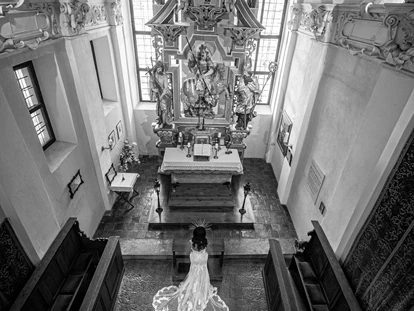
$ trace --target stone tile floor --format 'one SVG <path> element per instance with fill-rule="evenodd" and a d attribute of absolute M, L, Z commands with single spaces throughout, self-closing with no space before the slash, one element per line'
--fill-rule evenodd
<path fill-rule="evenodd" d="M 263 281 L 261 273 L 265 260 L 263 259 L 251 259 L 247 261 L 242 259 L 231 259 L 225 261 L 223 265 L 223 278 L 222 282 L 212 282 L 213 286 L 217 287 L 218 294 L 226 303 L 231 311 L 263 311 L 267 310 L 266 298 L 263 287 Z M 129 260 L 125 262 L 125 273 L 123 278 L 114 311 L 153 311 L 152 304 L 152 299 L 156 292 L 163 287 L 168 286 L 173 284 L 171 280 L 172 264 L 170 260 Z"/>
<path fill-rule="evenodd" d="M 256 222 L 253 230 L 220 229 L 208 231 L 208 238 L 292 238 L 297 236 L 286 206 L 281 205 L 276 191 L 277 182 L 270 164 L 266 163 L 264 159 L 246 158 L 244 162 L 244 174 L 241 179 L 243 184 L 250 182 L 252 191 L 249 196 Z M 148 230 L 148 217 L 152 201 L 152 196 L 154 192 L 153 183 L 157 179 L 158 157 L 154 156 L 143 156 L 141 160 L 141 164 L 131 172 L 138 172 L 140 176 L 135 187 L 140 194 L 132 200 L 135 208 L 131 209 L 127 204 L 118 203 L 113 206 L 112 210 L 105 213 L 95 233 L 94 238 L 114 236 L 137 239 L 150 238 L 168 239 L 177 238 L 188 238 L 192 235 L 187 226 L 171 230 Z"/>
<path fill-rule="evenodd" d="M 295 230 L 287 209 L 279 201 L 276 190 L 277 182 L 270 164 L 266 163 L 263 159 L 247 158 L 244 161 L 244 174 L 242 178 L 242 184 L 250 182 L 252 190 L 249 197 L 256 221 L 253 230 L 219 229 L 207 230 L 207 238 L 222 238 L 255 243 L 253 239 L 266 239 L 271 238 L 292 239 L 297 237 Z M 158 239 L 191 238 L 191 232 L 188 227 L 165 230 L 148 230 L 148 217 L 152 202 L 153 184 L 157 178 L 158 156 L 143 156 L 141 160 L 141 164 L 132 171 L 141 174 L 135 187 L 140 194 L 132 200 L 135 208 L 131 209 L 127 204 L 116 203 L 111 210 L 105 213 L 93 238 L 119 236 L 124 240 L 143 239 Z M 172 265 L 171 260 L 125 260 L 126 269 L 115 310 L 119 311 L 134 310 L 152 310 L 151 304 L 153 295 L 163 286 L 171 285 Z M 219 288 L 219 293 L 229 306 L 231 311 L 249 310 L 256 311 L 267 310 L 261 272 L 264 265 L 263 259 L 225 259 L 223 283 L 213 285 Z"/>

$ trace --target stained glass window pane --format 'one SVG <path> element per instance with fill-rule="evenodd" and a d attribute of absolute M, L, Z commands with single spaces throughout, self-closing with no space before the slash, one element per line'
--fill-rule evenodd
<path fill-rule="evenodd" d="M 145 101 L 149 101 L 151 100 L 150 95 L 150 86 L 149 82 L 150 76 L 144 71 L 140 71 L 140 75 L 141 89 L 141 96 L 142 96 L 141 100 Z"/>
<path fill-rule="evenodd" d="M 146 23 L 152 18 L 154 14 L 153 9 L 153 1 L 151 0 L 134 0 L 133 2 L 132 0 L 133 6 L 133 13 L 134 17 L 135 29 L 137 31 L 144 31 L 149 32 L 151 31 L 151 27 L 145 26 L 145 22 Z"/>
<path fill-rule="evenodd" d="M 154 62 L 156 58 L 155 54 L 155 50 L 153 46 L 153 39 L 151 36 L 147 35 L 136 35 L 136 41 L 137 45 L 136 50 L 138 58 L 139 68 L 142 69 L 146 69 L 147 67 L 151 68 L 152 66 L 151 61 L 151 57 Z"/>
<path fill-rule="evenodd" d="M 47 122 L 44 116 L 43 108 L 41 108 L 32 113 L 31 114 L 32 120 L 37 134 L 42 147 L 48 143 L 51 138 L 49 133 L 48 126 Z"/>
<path fill-rule="evenodd" d="M 260 38 L 259 50 L 257 56 L 257 60 L 256 67 L 255 71 L 268 71 L 268 67 L 270 62 L 274 62 L 275 60 L 277 50 L 278 40 L 276 39 L 266 39 L 262 38 L 261 40 Z"/>
<path fill-rule="evenodd" d="M 259 85 L 261 91 L 263 88 L 263 91 L 260 98 L 259 103 L 267 104 L 269 100 L 269 94 L 271 87 L 271 76 L 268 82 L 267 79 L 268 79 L 268 75 L 264 75 L 258 74 L 256 76 L 258 80 Z M 267 80 L 267 84 L 266 82 Z"/>
<path fill-rule="evenodd" d="M 26 65 L 18 66 L 14 69 L 16 78 L 31 116 L 34 128 L 42 147 L 47 148 L 55 139 L 52 129 L 47 117 L 47 113 L 43 102 L 41 102 L 41 97 L 33 67 L 30 62 Z"/>
<path fill-rule="evenodd" d="M 279 35 L 280 29 L 282 22 L 283 13 L 284 5 L 284 0 L 266 0 L 264 1 L 260 1 L 259 6 L 259 19 L 264 27 L 266 28 L 262 33 L 262 35 Z M 264 5 L 264 11 L 262 9 Z M 263 11 L 263 16 L 262 14 Z"/>

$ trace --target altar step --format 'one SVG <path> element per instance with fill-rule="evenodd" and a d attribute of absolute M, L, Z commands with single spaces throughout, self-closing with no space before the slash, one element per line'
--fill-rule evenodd
<path fill-rule="evenodd" d="M 184 226 L 188 226 L 199 219 L 204 219 L 210 222 L 214 228 L 220 228 L 245 230 L 250 230 L 254 229 L 255 219 L 249 197 L 246 198 L 244 207 L 246 212 L 242 215 L 239 211 L 243 205 L 244 196 L 243 193 L 243 188 L 240 182 L 240 176 L 233 176 L 231 185 L 225 184 L 171 184 L 170 175 L 160 175 L 161 189 L 159 197 L 160 209 L 158 209 L 158 200 L 155 191 L 153 192 L 151 209 L 148 216 L 149 230 L 181 229 Z"/>
<path fill-rule="evenodd" d="M 176 184 L 171 187 L 169 196 L 168 205 L 172 211 L 177 211 L 182 210 L 194 212 L 228 212 L 232 211 L 235 205 L 231 189 L 229 185 L 225 184 Z"/>

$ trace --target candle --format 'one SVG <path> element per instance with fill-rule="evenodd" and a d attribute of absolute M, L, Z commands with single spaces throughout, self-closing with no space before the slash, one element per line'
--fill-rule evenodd
<path fill-rule="evenodd" d="M 216 149 L 218 149 L 218 143 L 216 143 L 215 146 Z"/>
<path fill-rule="evenodd" d="M 190 148 L 191 148 L 191 144 L 192 143 L 188 142 L 187 147 Z"/>
<path fill-rule="evenodd" d="M 221 133 L 218 133 L 218 138 L 220 138 L 221 137 Z"/>

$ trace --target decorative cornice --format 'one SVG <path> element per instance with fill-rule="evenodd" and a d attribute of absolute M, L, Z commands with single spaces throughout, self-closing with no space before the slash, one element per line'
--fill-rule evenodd
<path fill-rule="evenodd" d="M 295 4 L 292 10 L 291 19 L 289 23 L 291 31 L 296 31 L 307 34 L 311 34 L 318 41 L 329 43 L 345 48 L 355 55 L 363 55 L 368 58 L 383 61 L 397 68 L 414 72 L 414 4 L 393 4 L 377 5 L 370 3 L 359 5 L 324 5 L 316 7 L 306 4 Z M 295 30 L 295 25 L 299 22 L 299 27 Z"/>
<path fill-rule="evenodd" d="M 78 35 L 84 32 L 87 19 L 87 15 L 90 10 L 90 6 L 86 3 L 78 0 L 74 0 L 69 2 L 60 2 L 61 22 L 62 35 L 67 36 L 71 36 Z"/>

